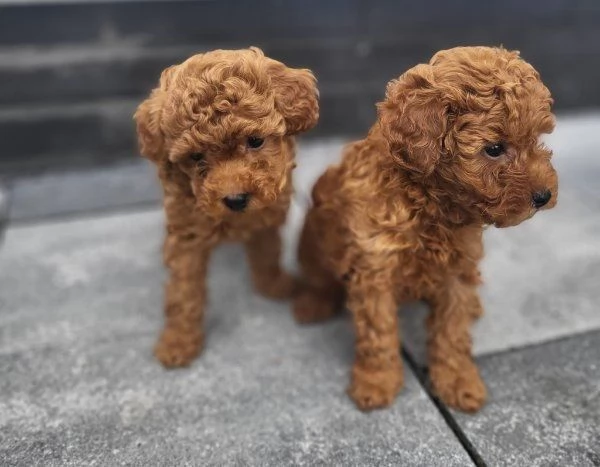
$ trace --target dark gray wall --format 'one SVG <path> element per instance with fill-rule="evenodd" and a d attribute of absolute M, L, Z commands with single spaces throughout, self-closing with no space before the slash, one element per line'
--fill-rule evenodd
<path fill-rule="evenodd" d="M 524 57 L 536 66 L 553 92 L 557 110 L 600 106 L 600 0 L 556 0 L 487 2 L 479 0 L 427 0 L 410 2 L 389 0 L 268 0 L 120 1 L 67 3 L 24 3 L 0 1 L 0 140 L 3 144 L 0 171 L 8 172 L 100 163 L 136 156 L 131 115 L 136 103 L 154 86 L 161 69 L 194 53 L 215 48 L 262 47 L 266 53 L 290 65 L 313 68 L 319 79 L 322 99 L 322 117 L 318 128 L 309 135 L 361 134 L 371 125 L 374 115 L 374 103 L 382 97 L 386 82 L 414 64 L 427 60 L 437 50 L 458 45 L 500 45 L 521 50 Z"/>

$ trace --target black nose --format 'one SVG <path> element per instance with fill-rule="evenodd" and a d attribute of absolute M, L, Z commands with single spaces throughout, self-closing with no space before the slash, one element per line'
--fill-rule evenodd
<path fill-rule="evenodd" d="M 230 195 L 223 198 L 223 202 L 230 210 L 235 211 L 242 211 L 246 208 L 250 198 L 250 195 L 247 193 L 238 193 L 240 194 Z"/>
<path fill-rule="evenodd" d="M 540 208 L 547 204 L 551 198 L 551 192 L 548 190 L 544 190 L 533 193 L 532 198 L 533 203 L 536 208 Z"/>

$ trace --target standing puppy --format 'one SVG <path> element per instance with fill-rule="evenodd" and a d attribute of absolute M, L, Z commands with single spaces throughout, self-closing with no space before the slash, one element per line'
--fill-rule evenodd
<path fill-rule="evenodd" d="M 186 366 L 199 354 L 203 343 L 203 319 L 206 297 L 205 276 L 211 250 L 221 241 L 242 241 L 245 246 L 255 287 L 264 295 L 275 298 L 289 297 L 295 282 L 279 267 L 281 244 L 279 228 L 285 221 L 292 191 L 291 178 L 295 152 L 294 135 L 312 128 L 318 120 L 318 107 L 316 81 L 311 71 L 291 68 L 266 57 L 257 47 L 246 50 L 220 50 L 193 56 L 181 64 L 168 68 L 162 73 L 159 85 L 138 108 L 135 117 L 141 153 L 156 164 L 163 189 L 167 228 L 163 257 L 171 275 L 166 288 L 165 326 L 154 353 L 166 367 Z"/>
<path fill-rule="evenodd" d="M 362 410 L 390 405 L 403 383 L 397 313 L 399 302 L 424 298 L 432 307 L 427 323 L 429 373 L 434 390 L 446 404 L 469 412 L 481 408 L 487 393 L 471 354 L 470 324 L 483 313 L 477 290 L 480 280 L 478 265 L 483 253 L 482 232 L 485 225 L 514 226 L 534 215 L 539 210 L 554 207 L 557 197 L 557 176 L 551 164 L 551 152 L 538 139 L 553 130 L 552 99 L 536 71 L 515 52 L 489 47 L 463 47 L 438 52 L 428 64 L 419 64 L 388 84 L 385 100 L 378 104 L 378 119 L 365 139 L 348 145 L 341 164 L 328 169 L 313 188 L 313 207 L 308 213 L 300 244 L 299 257 L 307 287 L 295 300 L 295 317 L 303 323 L 327 318 L 340 309 L 344 297 L 353 316 L 356 338 L 356 354 L 349 394 Z"/>

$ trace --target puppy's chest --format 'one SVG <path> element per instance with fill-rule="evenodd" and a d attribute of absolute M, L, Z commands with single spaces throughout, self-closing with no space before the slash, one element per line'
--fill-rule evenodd
<path fill-rule="evenodd" d="M 448 277 L 459 273 L 467 260 L 465 253 L 461 247 L 461 239 L 454 234 L 446 232 L 441 234 L 439 232 L 431 231 L 421 235 L 414 233 L 405 237 L 406 245 L 399 253 L 398 261 L 394 276 L 396 282 L 407 298 L 418 298 L 427 290 L 433 288 L 446 281 Z"/>

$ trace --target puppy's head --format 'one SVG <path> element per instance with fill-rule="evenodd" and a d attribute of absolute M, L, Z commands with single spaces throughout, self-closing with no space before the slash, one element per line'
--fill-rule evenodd
<path fill-rule="evenodd" d="M 181 64 L 168 68 L 162 73 L 159 85 L 138 108 L 135 115 L 140 150 L 143 155 L 163 168 L 162 177 L 176 182 L 195 196 L 198 208 L 215 217 L 234 212 L 254 211 L 273 203 L 287 184 L 293 164 L 293 140 L 291 136 L 312 128 L 318 120 L 318 95 L 315 78 L 309 70 L 289 68 L 279 62 L 268 58 L 257 48 L 236 51 L 220 50 L 194 56 Z"/>
<path fill-rule="evenodd" d="M 550 160 L 553 153 L 540 142 L 540 136 L 554 129 L 554 117 L 551 112 L 552 98 L 535 69 L 520 58 L 518 53 L 499 48 L 479 47 L 462 47 L 438 52 L 428 64 L 418 65 L 388 84 L 386 99 L 378 105 L 379 123 L 382 132 L 389 144 L 390 152 L 400 165 L 422 179 L 433 191 L 432 196 L 458 203 L 475 219 L 501 227 L 515 225 L 530 217 L 538 210 L 554 207 L 557 197 L 557 176 Z"/>

